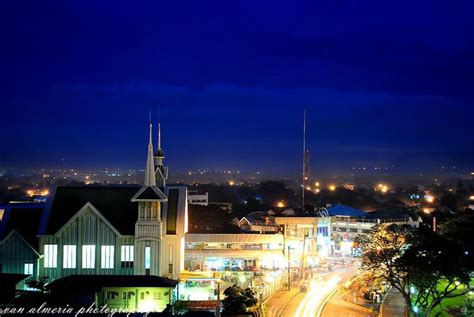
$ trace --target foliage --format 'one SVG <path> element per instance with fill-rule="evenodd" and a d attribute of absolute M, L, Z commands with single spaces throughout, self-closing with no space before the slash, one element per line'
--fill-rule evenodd
<path fill-rule="evenodd" d="M 173 305 L 173 314 L 176 315 L 183 315 L 187 313 L 188 309 L 186 304 L 182 301 L 175 301 Z"/>
<path fill-rule="evenodd" d="M 360 236 L 357 241 L 362 248 L 362 265 L 364 269 L 373 273 L 375 277 L 382 278 L 401 293 L 405 299 L 407 306 L 411 308 L 415 306 L 423 308 L 427 315 L 445 299 L 461 296 L 469 292 L 470 268 L 467 263 L 465 254 L 460 246 L 444 236 L 433 232 L 425 228 L 414 230 L 407 226 L 392 224 L 377 226 L 368 236 Z"/>
<path fill-rule="evenodd" d="M 250 288 L 243 289 L 236 285 L 227 288 L 224 292 L 226 298 L 222 302 L 225 313 L 230 313 L 234 314 L 245 313 L 247 309 L 252 307 L 256 305 L 258 301 L 257 300 L 254 293 Z"/>
<path fill-rule="evenodd" d="M 45 290 L 44 285 L 45 287 L 45 283 L 41 281 L 38 281 L 33 279 L 26 282 L 26 284 L 29 288 L 38 290 L 39 291 L 44 292 Z"/>
<path fill-rule="evenodd" d="M 195 205 L 189 205 L 188 215 L 189 217 L 189 232 L 192 233 L 215 232 L 239 232 L 240 228 L 232 223 L 233 218 L 232 215 L 226 212 L 219 207 L 214 205 L 205 206 Z"/>

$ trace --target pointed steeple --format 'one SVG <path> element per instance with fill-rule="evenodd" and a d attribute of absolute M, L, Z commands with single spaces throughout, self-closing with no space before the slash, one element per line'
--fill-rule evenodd
<path fill-rule="evenodd" d="M 161 125 L 159 113 L 159 105 L 158 108 L 158 134 L 157 149 L 155 153 L 155 159 L 162 159 L 160 160 L 156 160 L 155 166 L 162 164 L 162 160 L 164 157 L 164 153 L 161 147 Z"/>
<path fill-rule="evenodd" d="M 155 166 L 154 167 L 153 147 L 152 132 L 153 132 L 151 120 L 151 113 L 150 111 L 149 132 L 149 140 L 147 156 L 147 161 L 146 165 L 144 186 L 132 197 L 131 202 L 142 202 L 159 201 L 163 202 L 167 201 L 167 197 L 163 193 L 156 185 Z"/>
<path fill-rule="evenodd" d="M 168 168 L 164 166 L 163 161 L 165 156 L 161 146 L 161 124 L 159 114 L 158 117 L 158 136 L 157 149 L 154 155 L 154 161 L 155 175 L 157 186 L 161 188 L 164 188 L 166 184 L 166 180 L 168 177 Z M 158 107 L 158 111 L 159 113 L 159 109 Z"/>
<path fill-rule="evenodd" d="M 151 114 L 150 113 L 149 132 L 149 142 L 148 147 L 147 160 L 145 174 L 145 181 L 144 185 L 147 186 L 156 186 L 155 171 L 154 164 L 153 149 L 152 134 L 153 130 L 152 132 Z"/>

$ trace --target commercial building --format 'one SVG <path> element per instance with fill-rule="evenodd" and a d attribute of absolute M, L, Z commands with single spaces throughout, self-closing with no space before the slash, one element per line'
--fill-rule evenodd
<path fill-rule="evenodd" d="M 208 206 L 209 202 L 209 194 L 210 193 L 197 190 L 189 190 L 188 193 L 188 203 L 192 205 L 197 205 Z"/>

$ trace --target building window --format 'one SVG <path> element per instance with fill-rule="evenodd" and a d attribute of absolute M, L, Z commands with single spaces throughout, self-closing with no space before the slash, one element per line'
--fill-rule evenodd
<path fill-rule="evenodd" d="M 356 233 L 359 231 L 355 228 L 351 228 L 349 229 L 351 233 Z"/>
<path fill-rule="evenodd" d="M 171 262 L 169 265 L 169 274 L 173 274 L 173 265 Z"/>
<path fill-rule="evenodd" d="M 163 297 L 161 297 L 161 293 L 159 292 L 154 292 L 154 300 L 159 300 Z"/>
<path fill-rule="evenodd" d="M 24 274 L 27 275 L 33 275 L 33 263 L 25 263 L 24 266 Z"/>
<path fill-rule="evenodd" d="M 76 245 L 64 245 L 63 248 L 63 268 L 68 268 L 72 269 L 76 268 Z"/>
<path fill-rule="evenodd" d="M 145 256 L 144 261 L 145 269 L 151 269 L 151 247 L 147 246 L 146 248 L 145 246 Z"/>
<path fill-rule="evenodd" d="M 143 292 L 140 293 L 140 298 L 141 300 L 145 299 L 145 293 Z"/>
<path fill-rule="evenodd" d="M 104 269 L 113 269 L 114 267 L 114 246 L 112 245 L 105 245 L 101 246 L 101 268 Z"/>
<path fill-rule="evenodd" d="M 121 268 L 133 268 L 134 254 L 134 246 L 132 245 L 122 245 L 121 248 Z"/>
<path fill-rule="evenodd" d="M 55 244 L 45 244 L 44 247 L 44 267 L 47 268 L 56 268 L 57 266 L 57 260 L 58 246 Z"/>
<path fill-rule="evenodd" d="M 123 292 L 122 295 L 122 299 L 131 299 L 132 293 L 133 292 Z"/>
<path fill-rule="evenodd" d="M 83 245 L 82 248 L 82 268 L 85 269 L 94 269 L 95 267 L 95 245 Z"/>
<path fill-rule="evenodd" d="M 324 226 L 326 227 L 318 227 L 317 230 L 318 235 L 323 235 L 321 236 L 327 237 L 329 232 L 328 227 Z"/>
<path fill-rule="evenodd" d="M 111 300 L 115 299 L 118 294 L 117 292 L 109 291 L 107 292 L 106 293 L 106 299 Z"/>

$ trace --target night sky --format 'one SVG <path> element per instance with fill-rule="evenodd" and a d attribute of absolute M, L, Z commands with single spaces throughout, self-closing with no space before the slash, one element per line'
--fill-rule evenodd
<path fill-rule="evenodd" d="M 12 1 L 0 1 L 0 166 L 42 167 L 57 166 L 63 157 L 66 167 L 108 167 L 139 168 L 145 165 L 148 113 L 151 106 L 155 121 L 159 104 L 166 161 L 171 169 L 206 168 L 226 168 L 275 172 L 300 171 L 303 108 L 308 109 L 308 140 L 313 170 L 343 172 L 354 166 L 394 166 L 403 171 L 433 170 L 444 165 L 473 168 L 474 145 L 474 2 L 470 1 L 268 1 L 127 1 Z"/>

